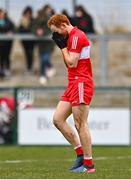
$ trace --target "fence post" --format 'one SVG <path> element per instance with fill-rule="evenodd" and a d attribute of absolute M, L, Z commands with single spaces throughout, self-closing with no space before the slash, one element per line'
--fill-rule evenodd
<path fill-rule="evenodd" d="M 18 88 L 16 88 L 18 87 L 14 88 L 14 117 L 13 121 L 14 119 L 13 124 L 13 144 L 17 144 L 17 127 L 18 113 L 18 102 L 17 104 L 18 100 L 17 102 L 17 96 Z"/>
<path fill-rule="evenodd" d="M 75 15 L 75 6 L 77 5 L 76 0 L 72 0 L 73 10 L 73 15 Z"/>
<path fill-rule="evenodd" d="M 104 36 L 101 36 L 100 45 L 100 82 L 102 86 L 103 86 L 107 85 L 108 73 L 108 54 L 107 43 L 108 41 L 106 35 L 102 35 Z"/>
<path fill-rule="evenodd" d="M 10 4 L 9 0 L 5 0 L 5 5 L 6 13 L 7 11 L 9 16 L 9 12 L 10 8 L 9 10 L 9 4 Z"/>

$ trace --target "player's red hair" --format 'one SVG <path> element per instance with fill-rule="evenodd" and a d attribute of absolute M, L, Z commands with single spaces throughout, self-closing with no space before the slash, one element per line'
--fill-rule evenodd
<path fill-rule="evenodd" d="M 70 23 L 70 22 L 68 18 L 66 18 L 68 17 L 62 14 L 57 14 L 53 15 L 48 21 L 47 24 L 50 29 L 51 25 L 53 25 L 57 27 L 61 27 L 59 26 L 63 23 L 66 23 L 68 26 Z"/>

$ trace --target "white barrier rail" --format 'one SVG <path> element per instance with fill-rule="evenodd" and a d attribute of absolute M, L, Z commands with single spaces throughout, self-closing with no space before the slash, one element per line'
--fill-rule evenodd
<path fill-rule="evenodd" d="M 90 40 L 95 40 L 100 41 L 100 73 L 100 82 L 103 86 L 107 84 L 108 76 L 108 42 L 111 40 L 118 40 L 116 41 L 123 40 L 127 40 L 125 41 L 131 40 L 131 34 L 108 34 L 98 35 L 90 34 L 88 36 Z M 46 43 L 47 39 L 49 41 L 53 40 L 51 39 L 51 35 L 49 36 L 39 37 L 32 34 L 1 34 L 0 36 L 0 40 L 6 40 L 4 41 L 13 40 L 32 40 L 37 41 L 37 40 L 41 41 L 45 41 Z"/>

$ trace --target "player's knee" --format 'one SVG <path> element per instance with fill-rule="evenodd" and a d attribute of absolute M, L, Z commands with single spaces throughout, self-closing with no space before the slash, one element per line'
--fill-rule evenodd
<path fill-rule="evenodd" d="M 76 122 L 75 120 L 75 126 L 77 131 L 79 132 L 81 128 L 81 123 L 78 119 Z"/>
<path fill-rule="evenodd" d="M 53 118 L 53 124 L 57 127 L 58 126 L 59 122 L 56 118 Z"/>
<path fill-rule="evenodd" d="M 76 129 L 79 134 L 81 131 L 83 131 L 84 127 L 86 127 L 86 125 L 83 121 L 82 123 L 82 119 L 81 121 L 76 121 L 75 124 Z"/>
<path fill-rule="evenodd" d="M 60 121 L 59 117 L 55 116 L 53 118 L 53 124 L 56 125 L 54 126 L 58 128 L 60 125 Z"/>
<path fill-rule="evenodd" d="M 80 128 L 78 123 L 75 123 L 75 127 L 78 132 L 79 132 Z"/>

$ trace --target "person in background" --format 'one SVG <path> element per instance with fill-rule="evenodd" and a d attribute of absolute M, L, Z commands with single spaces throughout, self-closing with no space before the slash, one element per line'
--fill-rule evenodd
<path fill-rule="evenodd" d="M 75 20 L 71 17 L 66 9 L 63 9 L 61 13 L 62 14 L 66 15 L 69 20 L 71 24 L 73 24 L 73 20 Z"/>
<path fill-rule="evenodd" d="M 55 70 L 51 62 L 51 56 L 54 49 L 54 43 L 50 40 L 43 40 L 45 41 L 39 40 L 38 43 L 39 54 L 40 64 L 40 77 L 39 81 L 41 85 L 46 85 L 48 80 L 48 78 L 50 78 L 55 75 Z M 42 9 L 38 11 L 38 14 L 36 20 L 34 24 L 34 33 L 40 38 L 46 36 L 50 36 L 51 32 L 49 28 L 47 26 L 47 22 L 48 20 L 54 13 L 53 9 L 49 6 L 51 5 L 45 5 Z"/>
<path fill-rule="evenodd" d="M 31 109 L 33 107 L 32 104 L 32 103 L 24 101 L 18 102 L 17 107 L 15 107 L 15 99 L 13 97 L 9 97 L 6 95 L 7 96 L 0 97 L 0 144 L 9 144 L 13 143 L 13 131 L 12 127 L 15 114 L 15 108 L 17 108 L 19 110 L 27 109 Z"/>
<path fill-rule="evenodd" d="M 96 33 L 95 29 L 94 28 L 93 19 L 89 13 L 87 13 L 83 6 L 79 6 L 81 5 L 75 7 L 75 15 L 72 21 L 72 23 L 75 27 L 76 26 L 83 31 L 88 34 L 91 33 Z"/>
<path fill-rule="evenodd" d="M 22 18 L 20 24 L 20 25 L 18 29 L 19 33 L 26 34 L 30 34 L 32 33 L 33 21 L 34 23 L 33 15 L 33 11 L 31 7 L 29 6 L 28 6 L 24 9 Z M 33 54 L 35 42 L 34 40 L 23 40 L 21 41 L 24 49 L 26 60 L 26 69 L 27 67 L 25 74 L 29 75 L 32 74 L 33 60 Z"/>
<path fill-rule="evenodd" d="M 9 144 L 13 143 L 13 135 L 12 126 L 14 111 L 14 99 L 12 98 L 8 98 L 7 96 L 5 97 L 0 97 L 0 144 Z"/>
<path fill-rule="evenodd" d="M 11 71 L 10 56 L 12 45 L 13 41 L 11 40 L 0 40 L 0 77 L 9 77 L 11 75 Z M 13 23 L 9 18 L 7 14 L 4 10 L 0 9 L 0 34 L 7 34 L 5 35 L 9 36 L 15 32 L 15 28 Z"/>

